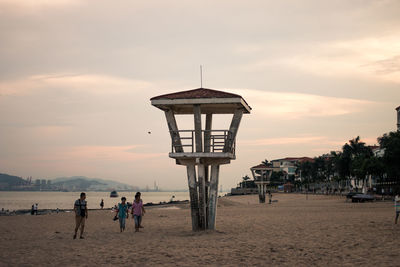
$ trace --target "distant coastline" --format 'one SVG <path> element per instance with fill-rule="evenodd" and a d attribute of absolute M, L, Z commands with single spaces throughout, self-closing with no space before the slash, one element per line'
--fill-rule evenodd
<path fill-rule="evenodd" d="M 21 177 L 2 173 L 0 173 L 0 191 L 16 191 L 39 192 L 83 192 L 81 191 L 90 192 L 110 192 L 114 190 L 121 192 L 139 191 L 144 192 L 187 192 L 187 189 L 160 189 L 157 185 L 154 189 L 147 186 L 143 188 L 122 183 L 111 180 L 106 180 L 98 178 L 90 178 L 83 176 L 61 177 L 53 179 L 32 179 L 32 177 L 28 177 L 25 179 Z"/>

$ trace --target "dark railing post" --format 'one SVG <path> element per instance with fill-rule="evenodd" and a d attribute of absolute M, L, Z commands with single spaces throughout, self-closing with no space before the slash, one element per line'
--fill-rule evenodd
<path fill-rule="evenodd" d="M 192 137 L 191 135 L 192 149 L 192 154 L 194 151 L 194 131 L 192 131 L 191 133 Z"/>

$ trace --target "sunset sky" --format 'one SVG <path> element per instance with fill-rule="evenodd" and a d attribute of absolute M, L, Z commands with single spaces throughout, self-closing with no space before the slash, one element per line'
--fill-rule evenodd
<path fill-rule="evenodd" d="M 0 173 L 49 179 L 58 177 L 79 175 L 109 179 L 143 187 L 157 182 L 162 189 L 187 188 L 186 169 L 167 156 L 171 145 L 164 113 L 150 105 L 150 98 L 157 95 L 200 87 L 199 65 L 203 65 L 203 87 L 240 94 L 254 110 L 243 117 L 237 138 L 237 160 L 221 168 L 220 184 L 226 189 L 236 185 L 243 175 L 250 174 L 249 168 L 266 159 L 301 156 L 314 157 L 333 150 L 339 150 L 344 143 L 358 135 L 368 144 L 375 144 L 378 136 L 396 129 L 396 107 L 400 105 L 400 1 L 347 1 L 237 1 L 233 0 L 209 1 L 148 1 L 14 0 L 0 0 Z M 230 117 L 221 116 L 212 127 L 222 129 L 229 127 Z M 177 118 L 180 129 L 193 129 L 192 118 Z"/>

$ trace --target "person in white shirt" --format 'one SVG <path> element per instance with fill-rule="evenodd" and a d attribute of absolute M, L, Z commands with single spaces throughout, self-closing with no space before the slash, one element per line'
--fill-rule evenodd
<path fill-rule="evenodd" d="M 34 212 L 36 216 L 38 213 L 38 204 L 37 202 L 34 206 Z"/>

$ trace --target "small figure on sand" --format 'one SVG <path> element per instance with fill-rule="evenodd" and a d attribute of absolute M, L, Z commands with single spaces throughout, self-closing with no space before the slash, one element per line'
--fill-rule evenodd
<path fill-rule="evenodd" d="M 125 229 L 125 224 L 126 220 L 129 216 L 128 210 L 128 206 L 126 203 L 126 198 L 124 197 L 121 198 L 121 203 L 118 203 L 118 216 L 120 228 L 120 232 L 123 232 Z"/>
<path fill-rule="evenodd" d="M 400 213 L 400 189 L 398 189 L 395 198 L 394 203 L 395 201 L 395 214 L 396 212 L 395 219 L 395 224 L 397 224 Z"/>
<path fill-rule="evenodd" d="M 37 215 L 38 215 L 38 203 L 35 203 L 33 210 L 34 208 L 34 214 Z"/>
<path fill-rule="evenodd" d="M 139 232 L 139 228 L 143 228 L 142 224 L 141 226 L 142 216 L 143 216 L 145 212 L 141 198 L 140 199 L 141 193 L 139 192 L 137 192 L 135 196 L 135 198 L 132 204 L 132 212 L 135 223 L 135 232 Z"/>
<path fill-rule="evenodd" d="M 31 215 L 34 215 L 34 204 L 32 204 L 31 211 Z"/>
<path fill-rule="evenodd" d="M 87 203 L 85 199 L 86 199 L 86 195 L 83 191 L 80 195 L 80 198 L 76 200 L 74 205 L 75 217 L 76 224 L 75 228 L 75 232 L 73 238 L 75 240 L 77 236 L 77 232 L 80 226 L 80 239 L 84 239 L 83 235 L 85 223 L 85 221 L 88 217 Z"/>
<path fill-rule="evenodd" d="M 104 207 L 104 201 L 102 198 L 100 204 L 101 209 L 105 208 Z"/>
<path fill-rule="evenodd" d="M 269 202 L 269 204 L 272 204 L 272 195 L 270 189 L 268 192 Z"/>

